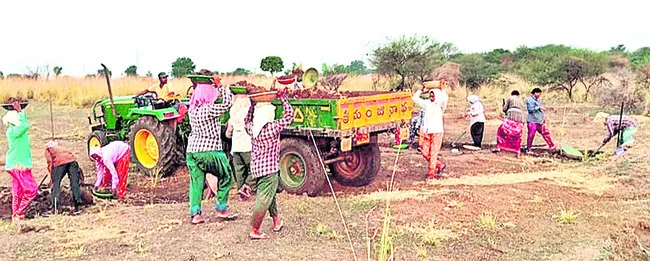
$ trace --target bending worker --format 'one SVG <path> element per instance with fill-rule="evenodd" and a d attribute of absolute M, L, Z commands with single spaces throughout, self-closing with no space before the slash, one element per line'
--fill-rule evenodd
<path fill-rule="evenodd" d="M 607 126 L 609 134 L 603 141 L 603 145 L 604 144 L 608 143 L 614 136 L 618 135 L 620 131 L 622 131 L 621 140 L 621 147 L 630 146 L 634 143 L 634 137 L 633 137 L 636 132 L 636 121 L 628 115 L 623 115 L 622 118 L 618 115 L 610 115 L 603 112 L 599 112 L 596 116 L 594 120 L 597 123 L 601 123 Z"/>

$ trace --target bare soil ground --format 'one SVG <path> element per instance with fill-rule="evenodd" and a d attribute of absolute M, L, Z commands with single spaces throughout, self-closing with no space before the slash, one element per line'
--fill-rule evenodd
<path fill-rule="evenodd" d="M 415 150 L 396 151 L 391 148 L 392 137 L 384 134 L 380 140 L 382 147 L 382 168 L 375 182 L 366 187 L 352 188 L 334 184 L 358 259 L 367 259 L 369 238 L 372 259 L 376 256 L 386 200 L 390 199 L 391 235 L 395 260 L 640 260 L 648 257 L 650 246 L 650 167 L 648 163 L 650 132 L 644 130 L 650 119 L 639 116 L 640 130 L 637 134 L 637 145 L 622 157 L 611 157 L 612 145 L 606 146 L 604 155 L 582 162 L 564 159 L 541 153 L 536 156 L 489 152 L 499 121 L 495 110 L 489 112 L 484 139 L 486 151 L 451 153 L 450 144 L 459 134 L 468 129 L 468 121 L 460 116 L 465 110 L 465 103 L 447 110 L 445 148 L 442 154 L 448 166 L 445 179 L 425 182 L 426 163 Z M 230 208 L 243 215 L 239 220 L 221 223 L 213 221 L 197 226 L 190 226 L 187 207 L 188 175 L 184 168 L 153 186 L 150 178 L 131 172 L 127 199 L 120 201 L 97 200 L 79 216 L 62 215 L 46 218 L 40 217 L 38 212 L 47 209 L 47 195 L 40 196 L 30 213 L 35 217 L 26 222 L 33 230 L 16 232 L 10 227 L 11 200 L 9 175 L 0 174 L 0 249 L 0 260 L 240 260 L 354 260 L 347 238 L 331 193 L 316 197 L 279 194 L 279 208 L 287 227 L 280 233 L 270 232 L 270 218 L 262 225 L 265 232 L 273 234 L 273 239 L 263 242 L 251 242 L 246 238 L 253 201 L 241 202 L 231 192 Z M 556 143 L 587 149 L 597 148 L 607 129 L 590 122 L 595 110 L 591 107 L 555 107 L 550 114 L 551 131 Z M 55 108 L 55 135 L 63 137 L 62 143 L 75 151 L 86 174 L 86 184 L 94 181 L 94 167 L 85 155 L 87 110 Z M 48 109 L 44 104 L 31 104 L 27 111 L 32 123 L 31 137 L 37 183 L 45 176 L 44 146 L 50 134 Z M 394 192 L 385 192 L 397 158 Z M 213 199 L 204 203 L 204 212 L 210 217 L 214 216 Z M 543 141 L 538 135 L 535 142 L 541 149 Z M 0 148 L 6 148 L 6 139 L 1 139 Z M 471 139 L 467 136 L 460 142 L 469 143 Z"/>

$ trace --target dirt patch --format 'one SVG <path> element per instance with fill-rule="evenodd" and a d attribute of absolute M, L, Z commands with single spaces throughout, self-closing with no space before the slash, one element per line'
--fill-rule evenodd
<path fill-rule="evenodd" d="M 37 196 L 31 204 L 26 214 L 26 218 L 32 218 L 51 210 L 52 204 L 52 198 L 49 188 L 41 187 L 38 192 Z M 12 213 L 12 196 L 10 187 L 0 187 L 0 219 L 11 219 Z M 60 207 L 59 211 L 62 213 L 68 213 L 72 211 L 74 205 L 74 201 L 71 193 L 69 189 L 63 186 L 60 195 Z M 92 204 L 94 200 L 90 192 L 89 187 L 82 187 L 82 198 L 85 200 L 86 204 Z"/>
<path fill-rule="evenodd" d="M 171 204 L 184 202 L 188 202 L 189 198 L 189 175 L 186 167 L 181 167 L 171 176 L 166 178 L 160 179 L 154 187 L 154 180 L 150 177 L 142 175 L 131 175 L 126 197 L 123 201 L 127 204 L 141 206 L 149 204 Z"/>

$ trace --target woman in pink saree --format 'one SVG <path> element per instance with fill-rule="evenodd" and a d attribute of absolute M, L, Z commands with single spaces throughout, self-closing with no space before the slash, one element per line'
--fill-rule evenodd
<path fill-rule="evenodd" d="M 521 150 L 522 134 L 523 134 L 524 120 L 523 109 L 526 108 L 522 100 L 519 96 L 519 91 L 514 90 L 509 98 L 504 102 L 503 111 L 505 113 L 505 117 L 497 132 L 497 145 L 496 147 L 497 151 L 503 150 L 519 154 Z"/>

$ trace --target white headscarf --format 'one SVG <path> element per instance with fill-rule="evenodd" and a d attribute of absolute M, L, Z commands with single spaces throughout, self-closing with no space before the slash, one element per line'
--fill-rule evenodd
<path fill-rule="evenodd" d="M 264 126 L 268 123 L 273 121 L 275 118 L 275 106 L 268 102 L 261 103 L 257 103 L 253 115 L 253 138 L 256 138 L 259 134 Z"/>
<path fill-rule="evenodd" d="M 7 125 L 11 124 L 15 126 L 19 126 L 20 124 L 19 115 L 17 111 L 13 110 L 10 111 L 9 110 L 3 118 L 2 117 L 3 124 Z"/>
<path fill-rule="evenodd" d="M 238 128 L 236 129 L 243 128 L 244 124 L 244 120 L 246 116 L 251 105 L 249 97 L 236 95 L 234 98 L 233 104 L 230 110 L 230 122 L 233 126 Z"/>
<path fill-rule="evenodd" d="M 58 146 L 58 141 L 54 140 L 50 140 L 46 145 L 46 148 L 50 148 Z"/>
<path fill-rule="evenodd" d="M 480 100 L 479 96 L 475 95 L 469 95 L 467 98 L 468 102 L 471 104 L 473 104 L 480 101 Z"/>
<path fill-rule="evenodd" d="M 594 119 L 594 122 L 604 124 L 606 123 L 606 119 L 610 116 L 608 113 L 602 112 L 598 112 Z"/>

